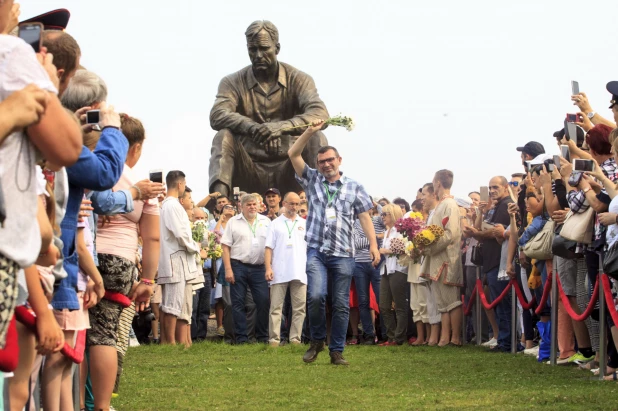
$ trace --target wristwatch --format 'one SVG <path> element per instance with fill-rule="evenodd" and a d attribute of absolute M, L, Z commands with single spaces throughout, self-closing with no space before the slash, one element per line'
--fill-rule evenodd
<path fill-rule="evenodd" d="M 592 119 L 596 114 L 596 112 L 589 112 L 587 115 L 587 116 L 591 121 Z"/>

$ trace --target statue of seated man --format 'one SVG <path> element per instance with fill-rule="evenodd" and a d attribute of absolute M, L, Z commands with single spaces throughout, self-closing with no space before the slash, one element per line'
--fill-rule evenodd
<path fill-rule="evenodd" d="M 271 187 L 277 187 L 282 193 L 301 190 L 294 177 L 294 171 L 287 154 L 288 150 L 306 127 L 287 129 L 307 124 L 320 119 L 325 120 L 330 118 L 325 105 L 319 96 L 313 80 L 310 76 L 291 66 L 276 59 L 280 49 L 278 29 L 270 21 L 256 21 L 249 26 L 245 34 L 251 65 L 222 79 L 219 85 L 217 96 L 210 114 L 210 125 L 217 133 L 213 139 L 209 169 L 209 191 L 229 195 L 232 187 L 238 187 L 242 190 L 263 193 Z M 313 136 L 303 153 L 303 158 L 308 165 L 314 168 L 318 149 L 327 144 L 325 136 L 320 131 Z"/>

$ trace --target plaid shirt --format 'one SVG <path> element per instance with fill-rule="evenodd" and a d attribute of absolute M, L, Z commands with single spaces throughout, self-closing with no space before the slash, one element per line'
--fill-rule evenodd
<path fill-rule="evenodd" d="M 358 215 L 371 209 L 372 205 L 371 199 L 361 184 L 343 175 L 337 182 L 329 183 L 317 170 L 305 165 L 302 177 L 296 176 L 297 180 L 305 190 L 309 204 L 309 208 L 306 227 L 306 239 L 308 247 L 317 249 L 325 254 L 337 257 L 350 257 L 354 256 L 353 231 L 354 222 Z M 336 193 L 332 204 L 336 213 L 336 220 L 328 224 L 326 218 L 326 212 L 328 200 L 326 192 L 326 186 L 332 195 Z"/>
<path fill-rule="evenodd" d="M 573 213 L 583 213 L 591 206 L 586 199 L 585 194 L 582 190 L 572 190 L 567 195 L 569 206 Z M 599 165 L 607 178 L 614 182 L 618 179 L 618 169 L 617 164 L 614 158 L 610 158 Z M 599 240 L 604 237 L 607 228 L 599 223 L 598 216 L 595 216 L 595 233 L 594 240 Z M 607 191 L 603 188 L 597 196 L 597 199 L 602 202 L 609 204 L 608 200 L 609 198 Z"/>

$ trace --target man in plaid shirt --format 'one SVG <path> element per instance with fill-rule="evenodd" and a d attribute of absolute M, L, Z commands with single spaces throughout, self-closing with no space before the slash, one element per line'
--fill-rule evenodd
<path fill-rule="evenodd" d="M 380 262 L 380 256 L 373 224 L 368 212 L 373 206 L 371 199 L 361 184 L 339 173 L 341 158 L 335 147 L 327 146 L 320 148 L 317 155 L 317 170 L 307 166 L 301 155 L 304 148 L 314 134 L 322 128 L 324 121 L 314 121 L 287 152 L 296 173 L 296 178 L 306 192 L 310 204 L 306 227 L 308 294 L 308 313 L 311 335 L 311 346 L 302 359 L 308 363 L 315 361 L 319 353 L 323 350 L 326 337 L 326 324 L 325 307 L 328 285 L 332 283 L 332 313 L 331 340 L 329 346 L 331 363 L 337 365 L 349 365 L 342 355 L 349 318 L 349 291 L 355 264 L 354 258 L 353 229 L 354 222 L 357 217 L 370 243 L 369 250 L 374 266 Z"/>

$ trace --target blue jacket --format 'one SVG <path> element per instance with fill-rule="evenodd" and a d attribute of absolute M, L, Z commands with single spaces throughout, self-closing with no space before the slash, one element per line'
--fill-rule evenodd
<path fill-rule="evenodd" d="M 66 214 L 60 225 L 62 231 L 61 238 L 64 244 L 63 252 L 64 260 L 64 267 L 68 275 L 60 283 L 54 294 L 52 301 L 53 308 L 57 310 L 67 309 L 72 310 L 79 310 L 79 303 L 77 299 L 78 259 L 76 248 L 76 241 L 77 218 L 81 205 L 84 189 L 96 191 L 104 191 L 112 188 L 121 177 L 128 150 L 128 141 L 121 131 L 113 128 L 105 128 L 101 134 L 100 139 L 94 151 L 90 151 L 87 147 L 83 147 L 78 160 L 75 164 L 67 169 L 69 184 L 69 194 Z"/>
<path fill-rule="evenodd" d="M 547 216 L 540 215 L 533 218 L 532 222 L 528 226 L 518 241 L 518 246 L 522 247 L 542 230 L 545 225 L 548 221 L 549 217 Z"/>

